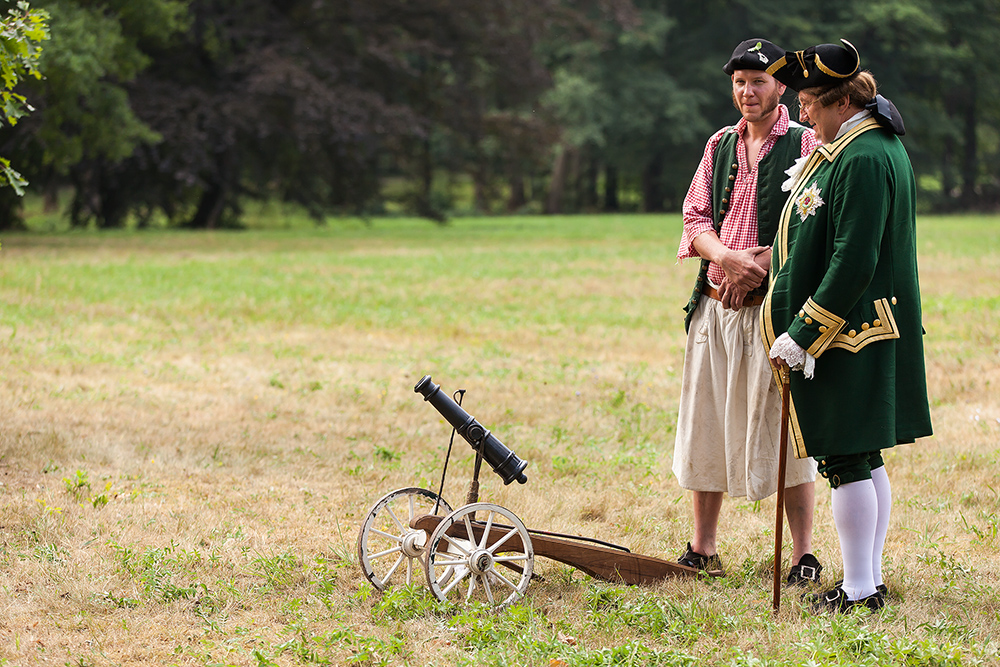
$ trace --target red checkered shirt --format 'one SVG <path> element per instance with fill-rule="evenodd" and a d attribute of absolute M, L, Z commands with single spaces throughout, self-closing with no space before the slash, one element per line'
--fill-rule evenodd
<path fill-rule="evenodd" d="M 723 134 L 728 131 L 738 133 L 736 151 L 738 159 L 738 171 L 729 200 L 728 210 L 720 234 L 721 242 L 732 250 L 743 250 L 758 245 L 757 198 L 758 164 L 769 152 L 777 139 L 789 130 L 789 116 L 787 107 L 779 105 L 779 117 L 757 155 L 757 160 L 752 169 L 748 165 L 746 148 L 743 136 L 748 123 L 743 118 L 734 126 L 720 130 L 710 138 L 683 204 L 683 231 L 676 257 L 680 260 L 699 256 L 692 243 L 696 236 L 714 229 L 711 202 L 714 152 Z M 820 143 L 810 129 L 802 134 L 801 145 L 801 156 L 808 156 Z M 725 277 L 722 268 L 713 262 L 709 265 L 708 279 L 716 285 L 720 285 Z"/>

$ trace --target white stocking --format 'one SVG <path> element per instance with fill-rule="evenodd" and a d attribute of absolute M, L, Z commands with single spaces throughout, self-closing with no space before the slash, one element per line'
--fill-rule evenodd
<path fill-rule="evenodd" d="M 877 499 L 878 511 L 874 547 L 872 554 L 872 560 L 873 580 L 876 585 L 883 584 L 882 571 L 882 555 L 889 524 L 892 496 L 890 482 L 885 467 L 882 466 L 871 471 Z"/>
<path fill-rule="evenodd" d="M 862 480 L 842 485 L 832 490 L 831 497 L 833 515 L 841 547 L 844 570 L 843 588 L 849 600 L 857 600 L 874 594 L 876 590 L 872 569 L 873 556 L 878 516 L 878 501 L 874 483 L 870 480 Z"/>

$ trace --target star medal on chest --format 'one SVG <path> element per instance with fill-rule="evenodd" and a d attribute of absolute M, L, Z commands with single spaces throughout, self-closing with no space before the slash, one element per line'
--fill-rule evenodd
<path fill-rule="evenodd" d="M 803 191 L 795 201 L 796 208 L 801 219 L 804 220 L 815 213 L 824 203 L 823 199 L 820 196 L 820 190 L 815 182 Z"/>

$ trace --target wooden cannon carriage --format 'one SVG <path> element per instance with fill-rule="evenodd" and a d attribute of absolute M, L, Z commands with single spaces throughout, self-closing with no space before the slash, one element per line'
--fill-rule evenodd
<path fill-rule="evenodd" d="M 431 403 L 478 454 L 467 504 L 454 509 L 438 493 L 418 487 L 400 488 L 380 498 L 364 517 L 358 537 L 358 558 L 364 575 L 381 592 L 394 583 L 412 584 L 422 577 L 439 600 L 481 601 L 496 607 L 506 606 L 523 596 L 532 578 L 535 556 L 546 557 L 574 567 L 597 579 L 626 584 L 648 584 L 670 577 L 721 576 L 721 572 L 704 572 L 669 561 L 633 553 L 624 547 L 590 538 L 527 529 L 516 515 L 504 507 L 478 501 L 478 477 L 481 461 L 485 459 L 506 484 L 526 482 L 525 463 L 433 383 L 427 375 L 413 389 Z M 448 471 L 446 458 L 443 475 Z"/>

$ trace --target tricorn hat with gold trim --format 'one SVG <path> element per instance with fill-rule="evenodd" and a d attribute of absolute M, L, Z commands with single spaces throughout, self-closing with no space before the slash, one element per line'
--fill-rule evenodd
<path fill-rule="evenodd" d="M 786 55 L 786 51 L 769 41 L 761 38 L 752 38 L 742 42 L 737 46 L 728 62 L 723 67 L 723 71 L 730 76 L 737 70 L 756 70 L 765 71 L 777 61 Z"/>
<path fill-rule="evenodd" d="M 843 46 L 832 44 L 820 44 L 801 51 L 787 51 L 766 71 L 793 90 L 798 91 L 808 88 L 827 86 L 839 83 L 851 78 L 860 71 L 860 58 L 857 50 L 848 40 L 840 39 Z"/>

